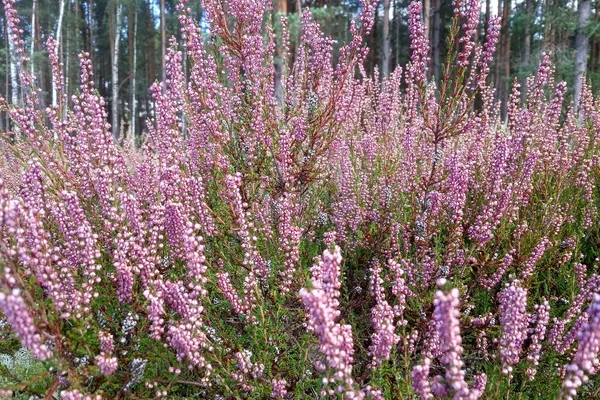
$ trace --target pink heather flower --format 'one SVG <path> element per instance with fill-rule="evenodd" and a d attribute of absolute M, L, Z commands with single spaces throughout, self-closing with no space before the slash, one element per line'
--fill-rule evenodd
<path fill-rule="evenodd" d="M 373 368 L 380 364 L 384 360 L 389 360 L 390 355 L 394 345 L 398 343 L 400 338 L 395 332 L 396 324 L 394 323 L 395 313 L 393 309 L 386 300 L 383 286 L 383 280 L 380 275 L 381 273 L 381 268 L 377 262 L 371 269 L 371 295 L 375 297 L 376 304 L 371 310 L 372 325 L 374 331 L 371 337 L 372 342 L 369 348 L 369 350 L 373 359 L 371 365 Z"/>
<path fill-rule="evenodd" d="M 420 399 L 425 400 L 433 399 L 434 397 L 432 391 L 432 385 L 429 379 L 430 367 L 431 361 L 429 358 L 425 357 L 422 361 L 413 368 L 411 374 L 411 378 L 413 389 Z"/>
<path fill-rule="evenodd" d="M 459 290 L 454 288 L 448 292 L 438 290 L 435 295 L 434 304 L 435 308 L 433 318 L 436 340 L 439 344 L 440 350 L 440 361 L 447 368 L 444 377 L 437 375 L 430 381 L 429 374 L 431 360 L 427 354 L 421 363 L 413 368 L 411 376 L 413 387 L 421 399 L 431 399 L 435 397 L 446 397 L 450 395 L 457 399 L 479 399 L 485 390 L 486 376 L 482 374 L 475 377 L 474 384 L 470 389 L 465 379 L 464 364 L 462 360 L 463 347 L 460 333 Z M 428 350 L 429 355 L 434 353 Z M 443 278 L 439 283 L 444 283 Z"/>
<path fill-rule="evenodd" d="M 550 306 L 547 300 L 543 304 L 535 306 L 536 313 L 532 318 L 534 321 L 534 325 L 531 331 L 531 343 L 527 355 L 527 360 L 533 364 L 526 371 L 527 375 L 530 380 L 534 379 L 541 354 L 542 344 L 545 338 L 550 317 L 549 313 L 550 311 Z"/>
<path fill-rule="evenodd" d="M 6 319 L 11 326 L 16 335 L 21 341 L 22 345 L 30 350 L 33 356 L 41 360 L 45 360 L 52 357 L 52 353 L 45 344 L 42 343 L 42 337 L 34 323 L 34 321 L 21 296 L 20 290 L 15 288 L 9 295 L 0 291 L 0 306 Z"/>
<path fill-rule="evenodd" d="M 500 359 L 502 363 L 502 372 L 508 375 L 512 375 L 512 366 L 519 362 L 520 354 L 525 340 L 527 336 L 529 316 L 526 311 L 527 297 L 527 291 L 521 287 L 519 281 L 515 280 L 498 294 L 499 306 L 499 321 L 502 328 L 502 334 L 500 340 Z"/>
<path fill-rule="evenodd" d="M 61 399 L 66 400 L 102 400 L 102 396 L 98 395 L 94 396 L 89 395 L 85 395 L 81 393 L 77 390 L 70 390 L 68 391 L 61 391 L 60 393 Z"/>
<path fill-rule="evenodd" d="M 271 398 L 279 399 L 283 399 L 287 396 L 288 392 L 286 388 L 287 384 L 287 383 L 285 379 L 274 379 L 276 378 L 272 379 L 272 388 Z"/>
<path fill-rule="evenodd" d="M 104 331 L 100 331 L 98 337 L 99 337 L 101 353 L 95 357 L 95 362 L 99 367 L 102 374 L 106 376 L 112 375 L 118 367 L 118 361 L 116 357 L 113 357 L 114 347 L 114 343 L 112 334 Z"/>
<path fill-rule="evenodd" d="M 595 294 L 594 301 L 587 311 L 588 320 L 579 331 L 578 336 L 579 344 L 572 361 L 566 368 L 567 374 L 563 383 L 563 390 L 565 394 L 565 398 L 570 400 L 574 398 L 579 387 L 588 381 L 588 376 L 597 372 L 599 363 L 598 359 L 600 351 L 600 295 Z"/>
<path fill-rule="evenodd" d="M 490 290 L 500 282 L 510 266 L 512 265 L 513 259 L 514 249 L 508 253 L 504 256 L 500 265 L 496 271 L 491 278 L 482 278 L 481 281 L 482 285 L 488 290 Z"/>
<path fill-rule="evenodd" d="M 296 270 L 298 266 L 300 256 L 299 251 L 299 247 L 302 236 L 302 229 L 297 224 L 295 220 L 299 212 L 298 206 L 296 203 L 296 196 L 289 193 L 285 193 L 283 198 L 279 204 L 280 211 L 278 220 L 279 230 L 279 241 L 285 254 L 284 269 L 281 274 L 282 281 L 279 287 L 285 293 L 289 291 L 292 287 Z"/>
<path fill-rule="evenodd" d="M 258 283 L 254 274 L 250 273 L 245 277 L 244 284 L 244 296 L 240 297 L 238 293 L 233 286 L 228 273 L 222 272 L 217 274 L 217 283 L 221 292 L 230 303 L 236 313 L 243 315 L 252 323 L 256 323 L 256 318 L 253 314 L 256 305 L 255 302 L 255 288 L 257 287 Z"/>
<path fill-rule="evenodd" d="M 112 354 L 114 350 L 114 342 L 112 334 L 108 333 L 110 332 L 100 331 L 98 335 L 100 343 L 100 347 L 101 351 L 110 354 Z"/>
<path fill-rule="evenodd" d="M 333 380 L 343 387 L 347 393 L 353 391 L 354 381 L 352 377 L 353 353 L 354 355 L 352 329 L 351 325 L 343 325 L 336 322 L 340 315 L 339 306 L 340 271 L 339 269 L 341 261 L 340 249 L 336 246 L 333 254 L 326 249 L 323 254 L 322 262 L 316 266 L 312 283 L 313 288 L 309 290 L 302 288 L 300 292 L 300 296 L 308 313 L 308 328 L 316 334 L 319 339 L 321 352 L 325 355 L 328 367 L 334 371 Z"/>
<path fill-rule="evenodd" d="M 480 4 L 479 0 L 468 0 L 466 3 L 466 13 L 459 9 L 461 1 L 455 1 L 455 14 L 458 10 L 457 14 L 462 16 L 465 20 L 463 27 L 464 31 L 458 42 L 464 46 L 458 56 L 458 66 L 463 67 L 467 67 L 469 64 L 469 59 L 475 47 L 474 37 L 478 28 L 480 13 Z"/>
<path fill-rule="evenodd" d="M 459 309 L 460 304 L 459 299 L 459 293 L 458 289 L 454 288 L 446 293 L 442 291 L 438 290 L 435 295 L 434 304 L 435 308 L 433 317 L 436 324 L 436 328 L 441 345 L 442 356 L 440 360 L 446 367 L 445 380 L 445 384 L 449 391 L 454 393 L 455 398 L 472 399 L 478 399 L 483 393 L 482 387 L 478 387 L 469 388 L 465 380 L 465 372 L 463 368 L 462 354 L 463 350 L 459 321 L 460 314 Z"/>
<path fill-rule="evenodd" d="M 101 373 L 106 376 L 108 376 L 114 373 L 118 367 L 118 361 L 116 357 L 112 357 L 102 352 L 101 354 L 95 357 L 95 361 L 99 368 Z"/>
<path fill-rule="evenodd" d="M 545 236 L 536 247 L 535 247 L 530 256 L 523 266 L 521 274 L 523 279 L 527 278 L 533 274 L 535 267 L 535 265 L 543 255 L 551 246 L 551 243 Z"/>
<path fill-rule="evenodd" d="M 243 201 L 241 192 L 242 188 L 242 175 L 238 173 L 235 175 L 227 175 L 226 180 L 227 198 L 233 211 L 235 220 L 238 226 L 238 231 L 241 241 L 241 246 L 244 252 L 243 264 L 251 269 L 257 276 L 265 278 L 268 272 L 265 268 L 265 264 L 262 260 L 256 248 L 256 244 L 257 238 L 254 234 L 254 225 L 250 220 L 250 214 L 248 211 L 248 204 Z"/>
<path fill-rule="evenodd" d="M 411 64 L 409 68 L 411 78 L 418 82 L 426 81 L 427 67 L 429 60 L 428 56 L 429 52 L 429 42 L 425 35 L 424 26 L 422 20 L 422 3 L 418 1 L 415 1 L 410 4 L 408 9 L 409 17 L 409 26 L 411 43 L 410 46 L 412 52 L 411 57 Z"/>

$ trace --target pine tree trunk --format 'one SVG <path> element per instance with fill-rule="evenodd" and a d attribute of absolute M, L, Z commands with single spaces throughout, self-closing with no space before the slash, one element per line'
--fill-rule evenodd
<path fill-rule="evenodd" d="M 511 0 L 504 0 L 503 5 L 501 0 L 499 0 L 499 10 L 502 9 L 502 22 L 500 46 L 500 56 L 497 62 L 497 69 L 496 85 L 498 96 L 498 100 L 500 103 L 501 118 L 504 120 L 506 118 L 509 93 L 510 81 L 510 18 Z"/>
<path fill-rule="evenodd" d="M 39 96 L 41 107 L 43 109 L 45 109 L 48 103 L 48 96 L 50 92 L 49 88 L 47 83 L 49 78 L 47 75 L 48 72 L 46 67 L 43 65 L 38 65 L 37 75 L 39 86 L 42 92 Z M 42 43 L 41 27 L 39 15 L 39 1 L 38 3 L 38 9 L 36 18 L 34 44 L 34 51 L 42 48 Z"/>
<path fill-rule="evenodd" d="M 162 79 L 163 83 L 166 79 L 165 63 L 166 55 L 166 38 L 165 5 L 165 0 L 161 0 L 160 12 L 161 22 L 161 55 Z"/>
<path fill-rule="evenodd" d="M 119 138 L 119 114 L 118 110 L 119 100 L 118 96 L 119 92 L 119 50 L 120 36 L 122 24 L 122 4 L 116 4 L 116 12 L 114 26 L 115 27 L 114 38 L 111 67 L 112 76 L 111 80 L 112 94 L 111 112 L 112 111 L 111 119 L 113 140 L 117 142 Z"/>
<path fill-rule="evenodd" d="M 554 29 L 554 25 L 551 20 L 552 14 L 551 15 L 552 0 L 544 0 L 544 9 L 545 23 L 544 36 L 543 47 L 545 52 L 553 51 L 554 46 L 554 36 L 555 34 Z"/>
<path fill-rule="evenodd" d="M 95 67 L 94 61 L 95 57 L 94 58 L 95 53 L 94 46 L 94 31 L 93 4 L 93 0 L 89 0 L 89 48 L 90 60 L 92 64 L 93 67 Z"/>
<path fill-rule="evenodd" d="M 593 43 L 592 58 L 589 63 L 588 67 L 591 71 L 595 72 L 598 70 L 598 66 L 600 61 L 600 40 L 594 39 Z M 595 8 L 595 19 L 596 23 L 600 23 L 600 5 L 597 1 L 594 6 Z"/>
<path fill-rule="evenodd" d="M 400 50 L 401 46 L 400 39 L 400 32 L 401 28 L 400 17 L 400 0 L 394 0 L 394 23 L 396 28 L 395 53 L 395 66 L 397 67 L 400 63 Z"/>
<path fill-rule="evenodd" d="M 382 77 L 388 77 L 390 72 L 390 0 L 383 0 L 383 7 L 384 11 L 383 16 L 383 30 L 382 34 L 383 38 L 383 43 L 382 72 Z"/>
<path fill-rule="evenodd" d="M 491 16 L 491 0 L 486 0 L 485 13 L 484 28 L 484 32 L 487 34 L 489 26 L 489 24 Z"/>
<path fill-rule="evenodd" d="M 11 102 L 14 106 L 19 104 L 19 100 L 18 67 L 18 63 L 16 49 L 13 38 L 12 32 L 9 25 L 7 23 L 7 36 L 9 53 L 10 65 L 10 75 L 11 97 Z"/>
<path fill-rule="evenodd" d="M 5 73 L 5 98 L 8 99 L 10 98 L 10 74 Z M 8 33 L 7 22 L 6 18 L 3 18 L 4 24 L 4 39 L 5 39 L 4 43 L 6 46 L 9 40 L 8 37 Z M 8 131 L 10 124 L 10 120 L 8 112 L 4 112 L 5 122 L 4 127 L 5 131 Z M 10 71 L 10 57 L 5 57 L 5 71 Z"/>
<path fill-rule="evenodd" d="M 527 94 L 527 87 L 526 87 L 529 65 L 531 61 L 531 34 L 530 30 L 531 23 L 533 16 L 533 0 L 526 0 L 526 19 L 524 27 L 524 38 L 523 47 L 521 68 L 522 68 L 523 77 L 521 80 L 521 101 L 523 104 L 526 100 Z"/>
<path fill-rule="evenodd" d="M 425 32 L 425 38 L 429 38 L 430 29 L 431 11 L 431 0 L 423 0 L 423 21 Z"/>
<path fill-rule="evenodd" d="M 37 0 L 33 0 L 32 7 L 31 30 L 31 36 L 30 59 L 30 71 L 32 76 L 35 76 L 35 67 L 34 54 L 35 50 L 36 32 L 36 24 L 37 4 Z"/>
<path fill-rule="evenodd" d="M 501 68 L 503 53 L 504 43 L 505 37 L 503 33 L 504 25 L 504 21 L 501 21 L 501 31 L 499 36 L 495 60 L 494 71 L 494 87 L 496 88 L 495 95 L 495 100 L 500 102 L 501 96 L 501 84 L 502 80 L 501 75 Z M 498 15 L 502 15 L 502 10 L 503 0 L 497 0 L 497 9 Z"/>
<path fill-rule="evenodd" d="M 54 50 L 57 59 L 59 55 L 59 48 L 61 47 L 63 18 L 64 19 L 65 0 L 60 0 L 59 7 L 59 17 L 57 25 L 56 32 L 55 36 L 57 44 Z M 63 77 L 58 77 L 52 76 L 52 104 L 55 108 L 58 104 L 58 97 L 57 84 L 56 79 L 60 79 Z"/>
<path fill-rule="evenodd" d="M 81 51 L 82 38 L 80 37 L 81 33 L 80 9 L 80 5 L 79 0 L 74 0 L 74 8 L 75 28 L 73 44 L 73 50 L 71 54 L 72 63 L 73 71 L 73 80 L 74 86 L 78 86 L 80 82 L 79 81 L 79 77 L 78 70 L 79 62 L 78 57 Z"/>
<path fill-rule="evenodd" d="M 62 55 L 63 62 L 65 66 L 64 87 L 64 92 L 67 96 L 68 100 L 70 97 L 70 75 L 71 73 L 70 68 L 71 64 L 70 60 L 71 48 L 71 39 L 72 35 L 67 33 L 66 37 L 66 49 Z M 69 25 L 67 22 L 67 32 L 69 31 L 68 29 Z M 66 103 L 64 106 L 66 107 Z"/>
<path fill-rule="evenodd" d="M 589 41 L 589 35 L 586 29 L 590 19 L 591 13 L 591 0 L 580 0 L 578 6 L 578 18 L 576 40 L 576 45 L 575 68 L 573 88 L 573 101 L 575 109 L 579 109 L 581 97 L 582 87 L 584 83 L 584 79 L 587 68 L 587 64 Z"/>
<path fill-rule="evenodd" d="M 275 60 L 274 83 L 274 92 L 275 97 L 280 105 L 284 104 L 283 103 L 283 95 L 284 97 L 282 80 L 283 78 L 283 54 L 281 42 L 277 42 L 275 46 Z M 287 0 L 275 0 L 273 11 L 273 18 L 272 22 L 274 26 L 278 19 L 283 15 L 287 14 Z"/>
<path fill-rule="evenodd" d="M 433 61 L 433 74 L 435 79 L 436 85 L 439 89 L 440 71 L 441 71 L 440 52 L 440 47 L 441 39 L 440 41 L 441 25 L 441 0 L 434 0 L 434 7 L 433 14 L 434 12 L 433 23 L 433 39 L 432 43 Z"/>
<path fill-rule="evenodd" d="M 131 82 L 131 105 L 130 128 L 130 139 L 135 141 L 136 128 L 137 112 L 136 87 L 137 63 L 137 36 L 138 18 L 137 1 L 132 5 L 130 6 L 134 13 L 133 24 L 133 30 L 132 34 L 130 51 L 132 54 L 132 59 L 130 68 Z"/>

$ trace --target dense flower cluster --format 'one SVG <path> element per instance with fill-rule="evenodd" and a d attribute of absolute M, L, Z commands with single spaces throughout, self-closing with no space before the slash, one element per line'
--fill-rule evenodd
<path fill-rule="evenodd" d="M 513 366 L 520 361 L 520 354 L 527 335 L 528 330 L 529 316 L 526 311 L 527 299 L 527 291 L 521 287 L 519 281 L 515 280 L 503 290 L 499 293 L 498 298 L 500 306 L 499 311 L 499 321 L 502 328 L 502 335 L 500 339 L 500 357 L 502 364 L 502 372 L 508 375 L 512 375 Z"/>
<path fill-rule="evenodd" d="M 578 388 L 583 384 L 588 381 L 588 374 L 597 373 L 599 362 L 598 358 L 600 354 L 600 294 L 595 296 L 594 302 L 587 311 L 588 320 L 582 327 L 578 335 L 579 344 L 574 356 L 572 363 L 566 367 L 567 375 L 563 383 L 563 388 L 567 394 L 566 399 L 570 399 L 574 398 Z"/>
<path fill-rule="evenodd" d="M 367 75 L 363 66 L 367 52 L 364 37 L 373 28 L 377 0 L 363 0 L 346 42 L 340 46 L 324 34 L 309 7 L 304 7 L 299 23 L 272 18 L 271 0 L 202 0 L 207 27 L 201 27 L 186 0 L 177 5 L 182 40 L 171 39 L 165 63 L 165 81 L 154 85 L 151 123 L 142 138 L 129 138 L 124 145 L 113 143 L 105 102 L 100 96 L 88 54 L 80 54 L 80 86 L 71 99 L 65 95 L 57 40 L 47 41 L 58 105 L 42 109 L 28 66 L 14 0 L 3 1 L 24 91 L 21 105 L 0 101 L 10 120 L 11 131 L 0 143 L 0 310 L 15 337 L 41 361 L 43 372 L 29 381 L 10 383 L 12 393 L 43 396 L 59 393 L 65 399 L 132 397 L 270 398 L 342 396 L 346 398 L 489 398 L 523 392 L 523 397 L 591 395 L 585 382 L 598 372 L 598 315 L 600 283 L 593 245 L 598 242 L 598 174 L 600 164 L 600 102 L 585 85 L 578 113 L 569 106 L 567 85 L 554 81 L 554 68 L 548 55 L 541 56 L 536 74 L 514 87 L 503 122 L 488 77 L 499 35 L 501 19 L 491 18 L 482 44 L 478 39 L 479 2 L 454 0 L 446 66 L 437 80 L 428 74 L 430 52 L 421 2 L 408 5 L 411 62 L 387 76 Z"/>

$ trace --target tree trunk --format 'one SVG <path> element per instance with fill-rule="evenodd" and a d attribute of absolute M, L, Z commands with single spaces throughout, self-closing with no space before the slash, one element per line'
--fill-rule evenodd
<path fill-rule="evenodd" d="M 74 87 L 79 85 L 79 76 L 78 71 L 79 61 L 78 56 L 81 52 L 82 38 L 80 37 L 82 29 L 81 30 L 80 11 L 80 4 L 79 0 L 74 0 L 74 6 L 75 30 L 73 44 L 73 50 L 71 54 L 72 65 L 73 71 L 73 79 Z"/>
<path fill-rule="evenodd" d="M 484 32 L 487 34 L 489 26 L 489 22 L 491 17 L 491 0 L 486 0 L 484 26 Z"/>
<path fill-rule="evenodd" d="M 595 72 L 598 70 L 598 66 L 600 61 L 600 40 L 594 38 L 591 59 L 588 67 L 591 71 Z M 594 6 L 595 6 L 595 19 L 596 23 L 600 23 L 600 5 L 597 1 Z"/>
<path fill-rule="evenodd" d="M 137 64 L 137 35 L 138 19 L 137 0 L 130 6 L 130 10 L 133 10 L 134 17 L 133 18 L 133 29 L 130 41 L 130 53 L 132 54 L 130 67 L 131 87 L 131 101 L 130 132 L 130 140 L 135 141 L 137 114 L 136 86 Z M 130 11 L 130 18 L 132 13 Z"/>
<path fill-rule="evenodd" d="M 43 109 L 45 109 L 48 103 L 48 96 L 50 92 L 47 83 L 50 77 L 46 75 L 48 72 L 46 64 L 38 64 L 38 80 L 39 87 L 42 92 L 39 96 L 41 107 Z M 35 24 L 34 51 L 42 49 L 42 41 L 41 28 L 39 13 L 39 1 L 35 0 L 38 4 L 36 19 Z M 33 64 L 33 58 L 32 60 L 32 66 Z"/>
<path fill-rule="evenodd" d="M 5 98 L 8 99 L 10 98 L 10 78 L 8 73 L 5 73 Z M 4 128 L 7 132 L 10 127 L 10 120 L 8 112 L 4 112 L 5 121 Z M 5 46 L 9 40 L 8 33 L 7 22 L 6 18 L 3 18 L 4 22 L 4 26 Z M 5 60 L 5 71 L 10 71 L 10 58 L 8 55 Z"/>
<path fill-rule="evenodd" d="M 589 35 L 586 29 L 590 19 L 591 13 L 591 0 L 580 0 L 578 6 L 578 18 L 576 40 L 576 45 L 575 68 L 573 88 L 573 100 L 574 108 L 578 111 L 580 104 L 582 88 L 587 67 L 587 63 L 589 42 Z"/>
<path fill-rule="evenodd" d="M 117 142 L 119 138 L 119 119 L 118 104 L 119 100 L 118 96 L 119 92 L 119 50 L 120 36 L 122 24 L 122 4 L 116 4 L 116 12 L 114 25 L 115 29 L 111 65 L 112 63 L 111 69 L 112 73 L 111 84 L 112 89 L 111 118 L 113 140 Z"/>
<path fill-rule="evenodd" d="M 395 68 L 400 64 L 400 50 L 401 46 L 400 41 L 400 33 L 401 29 L 400 16 L 401 16 L 400 9 L 400 0 L 394 0 L 394 23 L 396 28 L 395 51 Z"/>
<path fill-rule="evenodd" d="M 390 72 L 390 31 L 389 27 L 390 23 L 390 0 L 383 0 L 383 7 L 384 11 L 383 18 L 383 43 L 382 72 L 382 77 L 388 77 Z"/>
<path fill-rule="evenodd" d="M 429 39 L 430 30 L 431 12 L 431 0 L 423 0 L 423 15 L 424 33 L 426 38 Z"/>
<path fill-rule="evenodd" d="M 283 78 L 283 52 L 281 43 L 276 40 L 275 49 L 274 93 L 275 97 L 280 105 L 283 105 L 283 97 L 284 97 L 282 80 Z M 273 11 L 273 18 L 272 22 L 274 27 L 276 24 L 278 19 L 283 15 L 287 14 L 287 0 L 275 0 Z"/>
<path fill-rule="evenodd" d="M 62 59 L 65 66 L 64 85 L 64 92 L 67 96 L 68 100 L 70 97 L 70 75 L 71 73 L 70 68 L 71 64 L 70 60 L 71 48 L 71 40 L 72 34 L 66 34 L 66 50 L 62 54 Z M 67 32 L 69 32 L 69 27 L 70 23 L 67 23 Z M 68 17 L 67 21 L 70 19 Z M 64 106 L 66 107 L 66 103 Z"/>
<path fill-rule="evenodd" d="M 544 0 L 544 9 L 545 23 L 544 36 L 543 47 L 545 52 L 551 52 L 554 48 L 554 41 L 555 31 L 553 21 L 551 21 L 552 16 L 551 11 L 552 4 L 552 0 Z"/>
<path fill-rule="evenodd" d="M 94 62 L 95 56 L 94 58 L 95 53 L 94 42 L 94 29 L 93 6 L 93 0 L 89 0 L 89 48 L 90 60 L 93 67 L 95 67 Z"/>
<path fill-rule="evenodd" d="M 31 30 L 31 36 L 30 59 L 30 71 L 32 76 L 35 77 L 35 64 L 34 57 L 36 37 L 36 24 L 37 4 L 37 0 L 33 0 L 32 7 Z"/>
<path fill-rule="evenodd" d="M 162 76 L 161 74 L 163 83 L 166 79 L 165 63 L 166 55 L 166 38 L 165 5 L 165 0 L 161 0 L 160 8 L 161 26 L 161 52 L 162 60 L 161 58 Z"/>
<path fill-rule="evenodd" d="M 495 85 L 497 94 L 496 98 L 500 105 L 501 118 L 504 120 L 506 116 L 510 82 L 510 31 L 509 27 L 510 19 L 511 0 L 498 0 L 498 10 L 502 10 L 502 21 L 500 37 L 499 53 L 500 53 L 496 63 L 496 70 Z"/>
<path fill-rule="evenodd" d="M 13 35 L 9 25 L 7 23 L 7 36 L 9 53 L 10 65 L 10 72 L 11 102 L 14 106 L 19 104 L 19 95 L 18 74 L 19 76 L 18 67 L 18 62 L 15 44 L 13 39 Z"/>
<path fill-rule="evenodd" d="M 533 0 L 526 0 L 526 18 L 524 28 L 524 37 L 522 59 L 521 67 L 522 69 L 523 77 L 521 80 L 521 103 L 525 103 L 527 95 L 527 79 L 529 67 L 531 60 L 531 34 L 530 30 L 531 22 L 533 18 Z"/>
<path fill-rule="evenodd" d="M 61 47 L 62 33 L 62 28 L 64 16 L 65 0 L 60 0 L 59 7 L 59 17 L 57 25 L 56 32 L 55 36 L 57 44 L 54 49 L 55 55 L 58 59 L 59 53 L 59 48 Z M 54 107 L 58 105 L 58 97 L 57 84 L 56 79 L 60 79 L 63 77 L 58 77 L 52 76 L 52 104 Z"/>
<path fill-rule="evenodd" d="M 433 39 L 432 43 L 433 61 L 433 74 L 435 79 L 436 85 L 439 89 L 440 72 L 441 70 L 440 53 L 440 47 L 441 39 L 440 41 L 441 25 L 441 0 L 434 0 L 433 21 Z"/>

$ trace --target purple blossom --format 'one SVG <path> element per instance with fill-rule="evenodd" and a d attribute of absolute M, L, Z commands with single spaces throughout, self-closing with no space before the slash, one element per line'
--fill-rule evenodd
<path fill-rule="evenodd" d="M 502 328 L 502 334 L 500 340 L 500 359 L 502 363 L 502 372 L 508 375 L 512 375 L 513 365 L 519 362 L 522 348 L 527 337 L 529 317 L 526 311 L 527 297 L 527 291 L 520 286 L 520 282 L 515 280 L 498 294 L 499 305 L 499 321 Z"/>
<path fill-rule="evenodd" d="M 35 357 L 41 360 L 45 360 L 52 357 L 52 353 L 42 341 L 42 336 L 35 324 L 33 318 L 22 297 L 20 289 L 12 289 L 12 292 L 8 294 L 0 291 L 0 306 L 6 319 L 21 342 L 23 346 L 28 348 Z"/>

